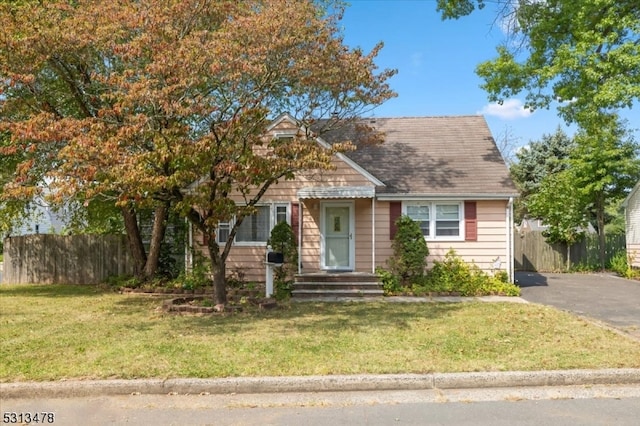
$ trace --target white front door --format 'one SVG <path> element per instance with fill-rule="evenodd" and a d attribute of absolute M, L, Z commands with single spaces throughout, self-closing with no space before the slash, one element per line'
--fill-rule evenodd
<path fill-rule="evenodd" d="M 332 270 L 354 270 L 354 261 L 353 230 L 354 226 L 353 213 L 353 203 L 349 202 L 342 202 L 340 203 L 323 203 L 322 214 L 322 245 L 321 250 L 322 260 L 321 265 L 323 269 Z"/>

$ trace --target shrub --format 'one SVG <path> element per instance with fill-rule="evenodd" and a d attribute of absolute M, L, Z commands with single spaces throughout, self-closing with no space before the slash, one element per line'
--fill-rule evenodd
<path fill-rule="evenodd" d="M 182 288 L 191 290 L 211 285 L 211 275 L 208 260 L 199 252 L 194 252 L 193 265 L 190 271 L 186 272 L 182 272 L 176 280 L 177 284 L 181 284 Z"/>
<path fill-rule="evenodd" d="M 427 245 L 421 230 L 419 224 L 407 216 L 402 216 L 396 221 L 397 231 L 392 244 L 393 254 L 388 261 L 391 273 L 395 275 L 399 280 L 400 284 L 404 286 L 409 285 L 420 279 L 424 274 L 426 266 L 426 258 L 429 253 Z"/>
<path fill-rule="evenodd" d="M 626 278 L 630 279 L 634 277 L 635 273 L 631 266 L 631 261 L 632 255 L 627 255 L 626 250 L 621 250 L 616 253 L 611 259 L 609 265 L 609 269 L 615 272 L 619 275 Z"/>
<path fill-rule="evenodd" d="M 382 268 L 377 268 L 376 272 L 382 284 L 385 295 L 404 294 L 408 293 L 417 296 L 421 296 L 433 294 L 452 293 L 464 296 L 474 296 L 497 295 L 520 296 L 520 288 L 509 282 L 507 271 L 495 271 L 493 275 L 489 275 L 483 271 L 474 263 L 465 263 L 452 248 L 445 256 L 443 260 L 433 262 L 433 267 L 426 275 L 416 276 L 406 285 L 401 282 L 399 276 Z"/>
<path fill-rule="evenodd" d="M 493 276 L 489 276 L 473 263 L 469 264 L 463 261 L 454 250 L 450 250 L 441 261 L 434 261 L 434 265 L 428 274 L 424 284 L 413 290 L 417 293 L 440 292 L 457 293 L 463 296 L 476 296 L 501 294 L 511 296 L 517 296 L 521 293 L 518 287 L 508 282 L 508 274 L 504 271 L 498 271 Z"/>
<path fill-rule="evenodd" d="M 602 269 L 598 263 L 591 263 L 582 261 L 575 264 L 573 264 L 569 270 L 569 272 L 580 273 L 587 273 L 599 271 Z"/>
<path fill-rule="evenodd" d="M 456 255 L 454 250 L 450 250 L 442 261 L 436 260 L 428 276 L 428 285 L 436 291 L 443 292 L 460 291 L 462 286 L 469 282 L 472 276 L 471 269 L 460 257 Z"/>
<path fill-rule="evenodd" d="M 180 266 L 175 258 L 172 253 L 171 246 L 164 242 L 161 245 L 159 257 L 159 263 L 157 273 L 159 277 L 170 279 L 174 279 L 178 277 L 180 273 Z"/>
<path fill-rule="evenodd" d="M 497 280 L 502 282 L 504 283 L 508 283 L 509 281 L 509 276 L 507 272 L 508 271 L 499 270 L 494 272 L 494 276 Z"/>
<path fill-rule="evenodd" d="M 135 288 L 140 286 L 140 282 L 134 277 L 129 275 L 115 275 L 113 276 L 109 276 L 105 281 L 106 284 L 111 287 L 118 290 L 124 287 L 131 288 Z"/>
<path fill-rule="evenodd" d="M 397 276 L 396 276 L 391 272 L 382 268 L 376 268 L 376 273 L 382 285 L 384 293 L 387 296 L 397 294 L 401 292 L 401 287 Z"/>
<path fill-rule="evenodd" d="M 293 289 L 294 276 L 297 270 L 298 260 L 298 254 L 295 235 L 290 225 L 285 222 L 280 222 L 274 226 L 271 232 L 268 244 L 274 251 L 283 253 L 284 258 L 284 262 L 282 266 L 274 268 L 274 296 L 279 300 L 285 299 L 290 297 Z"/>

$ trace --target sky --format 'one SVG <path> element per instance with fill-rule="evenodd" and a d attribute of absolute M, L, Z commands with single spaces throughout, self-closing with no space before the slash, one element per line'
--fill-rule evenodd
<path fill-rule="evenodd" d="M 391 88 L 399 95 L 376 109 L 371 115 L 379 117 L 471 115 L 480 114 L 484 116 L 495 139 L 500 143 L 507 134 L 512 149 L 540 140 L 543 135 L 554 133 L 559 126 L 571 136 L 575 131 L 575 126 L 567 126 L 554 109 L 530 111 L 523 108 L 524 93 L 513 99 L 506 100 L 502 106 L 489 102 L 486 92 L 480 87 L 483 81 L 474 73 L 477 64 L 497 57 L 496 48 L 506 37 L 496 20 L 497 12 L 490 1 L 485 8 L 461 19 L 443 21 L 436 10 L 436 0 L 350 0 L 342 21 L 345 43 L 351 47 L 361 47 L 367 54 L 379 41 L 385 44 L 375 63 L 382 69 L 393 68 L 399 71 L 390 81 Z M 624 114 L 632 128 L 640 128 L 640 115 L 636 109 Z"/>

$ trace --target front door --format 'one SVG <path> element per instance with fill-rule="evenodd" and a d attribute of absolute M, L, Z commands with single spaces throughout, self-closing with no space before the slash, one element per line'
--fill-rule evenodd
<path fill-rule="evenodd" d="M 322 268 L 329 270 L 354 270 L 353 231 L 353 203 L 344 202 L 342 203 L 324 203 L 322 211 L 323 215 L 322 222 Z"/>

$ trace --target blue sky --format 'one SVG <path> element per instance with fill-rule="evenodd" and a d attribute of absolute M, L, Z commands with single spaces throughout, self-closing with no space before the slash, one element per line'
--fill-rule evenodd
<path fill-rule="evenodd" d="M 436 10 L 436 0 L 351 0 L 342 22 L 346 44 L 352 47 L 361 46 L 366 53 L 378 42 L 385 42 L 376 62 L 380 68 L 395 68 L 399 73 L 390 80 L 391 87 L 398 93 L 398 97 L 387 102 L 375 110 L 373 115 L 380 117 L 409 116 L 484 115 L 495 139 L 500 141 L 508 132 L 513 147 L 525 145 L 532 140 L 539 140 L 543 134 L 552 134 L 559 125 L 570 134 L 574 133 L 576 127 L 567 127 L 554 110 L 538 110 L 532 113 L 523 108 L 524 94 L 505 102 L 502 107 L 489 103 L 486 93 L 479 87 L 482 81 L 475 73 L 475 68 L 481 62 L 496 57 L 496 48 L 505 37 L 496 20 L 497 13 L 491 2 L 486 8 L 458 20 L 442 21 Z M 625 113 L 632 127 L 640 128 L 640 120 L 629 113 Z"/>

